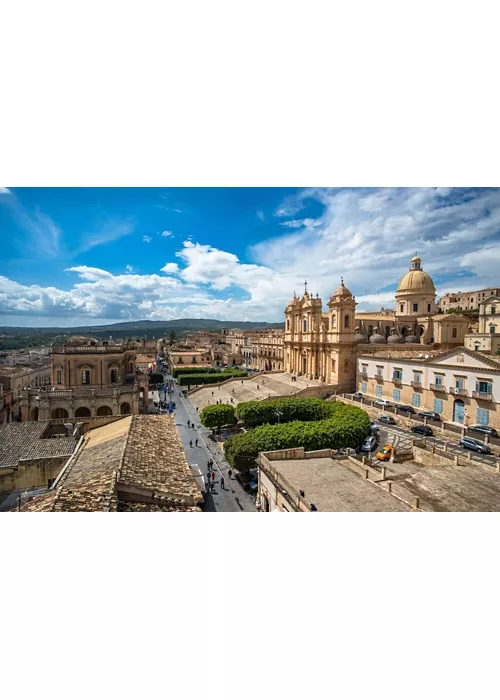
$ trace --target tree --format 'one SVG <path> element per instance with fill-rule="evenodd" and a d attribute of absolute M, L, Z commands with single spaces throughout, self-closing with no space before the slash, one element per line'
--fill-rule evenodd
<path fill-rule="evenodd" d="M 171 347 L 174 343 L 176 339 L 176 335 L 175 330 L 172 329 L 169 334 L 169 343 Z"/>
<path fill-rule="evenodd" d="M 229 404 L 220 404 L 216 405 L 206 406 L 202 411 L 200 415 L 200 420 L 203 425 L 208 428 L 220 428 L 226 425 L 233 425 L 235 422 L 235 415 L 233 406 Z"/>

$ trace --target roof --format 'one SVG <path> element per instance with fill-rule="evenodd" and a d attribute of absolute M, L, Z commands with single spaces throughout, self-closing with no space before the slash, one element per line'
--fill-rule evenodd
<path fill-rule="evenodd" d="M 144 354 L 140 354 L 136 356 L 135 361 L 137 363 L 150 363 L 154 361 Z"/>
<path fill-rule="evenodd" d="M 78 441 L 76 437 L 61 437 L 53 438 L 49 436 L 50 421 L 30 421 L 25 423 L 11 422 L 0 428 L 0 468 L 16 467 L 21 460 L 31 460 L 55 457 L 69 457 L 76 448 Z"/>
<path fill-rule="evenodd" d="M 369 481 L 363 480 L 362 476 L 348 466 L 348 460 L 328 457 L 317 457 L 302 459 L 273 459 L 270 463 L 272 468 L 281 474 L 291 487 L 297 492 L 303 490 L 307 500 L 315 505 L 318 511 L 351 512 L 363 511 L 368 512 L 409 511 L 409 506 Z"/>
<path fill-rule="evenodd" d="M 411 270 L 403 276 L 400 281 L 397 289 L 396 294 L 404 292 L 416 292 L 425 291 L 435 295 L 435 289 L 433 281 L 429 274 L 422 270 Z"/>
<path fill-rule="evenodd" d="M 130 416 L 89 432 L 81 449 L 62 471 L 52 489 L 46 494 L 27 503 L 23 511 L 38 511 L 92 512 L 99 511 L 123 512 L 152 511 L 197 511 L 196 504 L 202 499 L 185 458 L 173 415 L 140 415 Z"/>

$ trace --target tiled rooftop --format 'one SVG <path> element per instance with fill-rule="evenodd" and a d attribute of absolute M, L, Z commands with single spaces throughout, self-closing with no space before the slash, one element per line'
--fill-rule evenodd
<path fill-rule="evenodd" d="M 0 469 L 17 466 L 20 460 L 39 459 L 70 456 L 76 447 L 78 440 L 72 437 L 61 437 L 55 438 L 43 437 L 50 425 L 50 421 L 32 421 L 23 423 L 11 422 L 0 428 Z"/>
<path fill-rule="evenodd" d="M 27 503 L 23 511 L 100 511 L 141 512 L 198 511 L 196 504 L 201 498 L 183 452 L 174 417 L 170 415 L 135 415 L 93 430 L 87 433 L 84 445 L 75 458 L 60 476 L 53 489 L 43 496 Z M 147 503 L 154 497 L 154 502 Z"/>

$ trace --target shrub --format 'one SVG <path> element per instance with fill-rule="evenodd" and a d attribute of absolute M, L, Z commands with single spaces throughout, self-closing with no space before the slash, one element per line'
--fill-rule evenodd
<path fill-rule="evenodd" d="M 163 374 L 159 372 L 154 372 L 149 375 L 149 383 L 150 385 L 163 384 L 164 382 Z"/>
<path fill-rule="evenodd" d="M 251 401 L 238 404 L 236 408 L 236 416 L 247 426 L 252 427 L 264 424 L 285 423 L 292 421 L 316 421 L 325 419 L 335 414 L 336 402 L 326 402 L 318 398 L 282 398 L 263 401 Z M 276 412 L 280 411 L 279 420 Z"/>
<path fill-rule="evenodd" d="M 229 404 L 220 404 L 218 405 L 211 405 L 204 408 L 200 414 L 200 420 L 203 425 L 208 428 L 219 428 L 226 425 L 233 425 L 235 421 L 234 407 Z"/>
<path fill-rule="evenodd" d="M 172 372 L 172 376 L 176 378 L 181 375 L 194 374 L 226 374 L 237 371 L 244 372 L 245 377 L 248 373 L 243 370 L 237 370 L 229 368 L 221 370 L 220 368 L 206 367 L 199 367 L 188 365 L 184 367 L 177 367 L 173 368 Z"/>
<path fill-rule="evenodd" d="M 192 374 L 182 374 L 177 377 L 177 380 L 180 386 L 193 386 L 203 384 L 208 384 L 221 382 L 234 377 L 242 377 L 247 376 L 247 372 L 240 370 L 230 370 L 230 371 L 213 374 L 208 373 Z"/>
<path fill-rule="evenodd" d="M 252 429 L 241 435 L 235 435 L 228 438 L 224 444 L 224 452 L 226 458 L 232 467 L 242 470 L 253 468 L 259 452 L 299 447 L 303 447 L 306 451 L 310 451 L 328 448 L 337 449 L 344 447 L 354 447 L 362 442 L 370 431 L 370 420 L 366 412 L 357 407 L 340 403 L 332 403 L 333 407 L 331 417 L 317 421 L 294 421 L 277 425 L 265 425 Z"/>

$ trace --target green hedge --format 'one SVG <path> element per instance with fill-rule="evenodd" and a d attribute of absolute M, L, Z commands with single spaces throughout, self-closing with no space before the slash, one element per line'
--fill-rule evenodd
<path fill-rule="evenodd" d="M 255 467 L 255 461 L 259 452 L 299 447 L 303 447 L 306 451 L 310 451 L 328 448 L 337 449 L 344 447 L 354 447 L 362 442 L 370 432 L 370 420 L 366 412 L 355 406 L 335 402 L 331 418 L 318 421 L 296 421 L 275 425 L 264 425 L 250 430 L 243 434 L 229 437 L 224 444 L 225 457 L 232 467 L 243 470 Z"/>
<path fill-rule="evenodd" d="M 208 384 L 221 382 L 234 377 L 246 377 L 247 375 L 246 371 L 240 370 L 232 370 L 227 372 L 215 374 L 208 374 L 204 373 L 198 374 L 190 374 L 186 375 L 182 374 L 177 377 L 177 380 L 180 386 L 194 386 L 202 384 Z"/>
<path fill-rule="evenodd" d="M 149 375 L 149 383 L 150 385 L 163 384 L 164 382 L 164 378 L 162 373 L 156 372 L 154 372 Z"/>
<path fill-rule="evenodd" d="M 334 414 L 336 402 L 327 402 L 318 398 L 282 398 L 262 401 L 251 401 L 238 404 L 236 408 L 236 415 L 246 426 L 253 427 L 264 424 L 285 423 L 293 421 L 316 421 L 328 418 Z M 278 421 L 277 410 L 281 414 Z"/>
<path fill-rule="evenodd" d="M 210 405 L 205 407 L 200 414 L 200 420 L 203 425 L 208 428 L 218 428 L 227 425 L 234 425 L 235 419 L 234 407 L 230 404 L 219 404 L 217 405 Z"/>
<path fill-rule="evenodd" d="M 193 365 L 187 365 L 184 367 L 177 367 L 173 368 L 172 372 L 172 376 L 176 378 L 181 375 L 194 374 L 202 373 L 205 374 L 220 374 L 227 373 L 235 371 L 244 371 L 229 368 L 225 369 L 216 368 L 210 367 L 201 367 Z M 247 373 L 245 370 L 245 377 Z"/>

